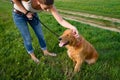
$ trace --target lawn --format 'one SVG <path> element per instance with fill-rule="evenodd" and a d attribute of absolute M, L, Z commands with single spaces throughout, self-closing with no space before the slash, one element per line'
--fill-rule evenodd
<path fill-rule="evenodd" d="M 0 0 L 0 80 L 67 80 L 70 76 L 73 70 L 73 64 L 71 60 L 68 56 L 65 48 L 60 48 L 58 45 L 58 38 L 57 38 L 45 28 L 43 27 L 44 36 L 47 43 L 48 48 L 51 52 L 55 52 L 57 55 L 57 57 L 55 57 L 43 56 L 42 51 L 41 51 L 36 37 L 34 33 L 30 27 L 30 29 L 31 35 L 33 40 L 32 40 L 35 51 L 35 53 L 40 60 L 40 64 L 38 65 L 37 65 L 31 60 L 29 56 L 25 50 L 21 36 L 18 30 L 15 26 L 12 19 L 12 7 L 10 3 L 2 0 L 1 2 Z M 96 64 L 92 65 L 91 66 L 85 63 L 82 65 L 81 70 L 80 72 L 76 74 L 73 78 L 73 80 L 119 80 L 120 78 L 120 33 L 110 31 L 97 28 L 87 25 L 79 23 L 74 21 L 70 21 L 68 20 L 70 23 L 76 26 L 80 34 L 84 36 L 90 43 L 94 45 L 99 54 L 99 58 Z M 44 23 L 51 29 L 60 35 L 66 29 L 59 25 L 51 15 L 42 12 L 38 14 L 40 15 L 39 16 Z"/>
<path fill-rule="evenodd" d="M 118 0 L 55 0 L 55 4 L 58 8 L 62 9 L 77 11 L 88 13 L 100 15 L 111 17 L 116 18 L 120 18 L 120 1 Z"/>

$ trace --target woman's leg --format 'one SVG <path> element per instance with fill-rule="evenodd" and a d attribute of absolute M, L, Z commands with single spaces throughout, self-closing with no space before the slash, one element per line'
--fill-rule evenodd
<path fill-rule="evenodd" d="M 33 60 L 35 61 L 37 58 L 35 57 L 33 49 L 32 44 L 30 33 L 28 28 L 27 21 L 26 17 L 24 15 L 15 13 L 14 11 L 13 13 L 13 17 L 14 21 L 22 36 L 24 43 L 24 45 L 27 51 L 30 55 Z"/>
<path fill-rule="evenodd" d="M 35 33 L 37 37 L 42 50 L 46 50 L 46 43 L 44 39 L 44 36 L 43 35 L 41 26 L 36 13 L 35 13 L 32 20 L 29 20 L 29 22 Z"/>
<path fill-rule="evenodd" d="M 44 37 L 42 31 L 41 25 L 37 14 L 35 13 L 32 20 L 29 21 L 29 22 L 33 29 L 37 37 L 42 50 L 43 50 L 44 55 L 56 56 L 56 54 L 52 53 L 51 53 L 47 50 L 46 43 L 44 39 Z"/>

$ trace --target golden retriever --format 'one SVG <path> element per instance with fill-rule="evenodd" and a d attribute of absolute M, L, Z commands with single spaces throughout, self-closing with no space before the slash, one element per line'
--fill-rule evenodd
<path fill-rule="evenodd" d="M 68 56 L 72 59 L 75 64 L 74 71 L 75 73 L 80 71 L 80 67 L 84 61 L 88 63 L 88 64 L 92 64 L 95 63 L 98 58 L 98 54 L 94 47 L 80 35 L 79 34 L 79 38 L 76 38 L 73 34 L 72 30 L 68 29 L 66 30 L 65 30 L 63 34 L 60 36 L 59 41 L 59 46 L 61 47 L 65 46 L 67 49 Z"/>

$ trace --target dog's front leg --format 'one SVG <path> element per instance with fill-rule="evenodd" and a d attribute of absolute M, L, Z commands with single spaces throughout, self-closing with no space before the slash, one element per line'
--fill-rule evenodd
<path fill-rule="evenodd" d="M 81 59 L 77 59 L 74 69 L 74 71 L 75 73 L 80 71 L 80 68 L 83 62 L 83 60 Z"/>

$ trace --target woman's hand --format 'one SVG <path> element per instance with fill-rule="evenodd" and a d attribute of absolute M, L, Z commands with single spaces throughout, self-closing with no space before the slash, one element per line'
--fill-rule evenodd
<path fill-rule="evenodd" d="M 79 34 L 78 30 L 74 27 L 73 29 L 72 27 L 73 35 L 77 38 L 81 37 L 79 35 Z"/>
<path fill-rule="evenodd" d="M 29 11 L 25 14 L 28 19 L 31 20 L 33 19 L 33 13 Z"/>

